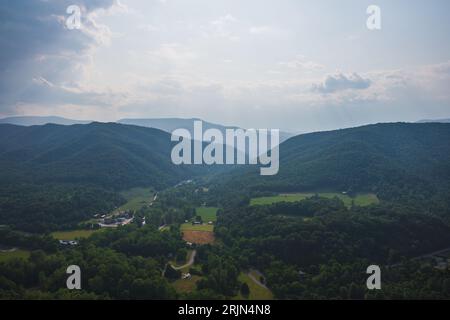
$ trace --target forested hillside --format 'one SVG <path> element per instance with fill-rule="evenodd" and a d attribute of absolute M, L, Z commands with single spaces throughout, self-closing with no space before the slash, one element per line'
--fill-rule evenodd
<path fill-rule="evenodd" d="M 276 176 L 260 176 L 257 168 L 242 167 L 231 174 L 215 177 L 214 181 L 219 182 L 217 190 L 239 190 L 241 195 L 243 189 L 253 193 L 259 191 L 284 192 L 329 190 L 348 193 L 365 192 L 375 192 L 381 199 L 409 201 L 413 198 L 429 199 L 438 195 L 442 198 L 449 197 L 450 165 L 450 125 L 437 123 L 423 124 L 390 123 L 373 125 L 327 132 L 320 132 L 293 137 L 280 145 L 280 170 Z"/>
<path fill-rule="evenodd" d="M 172 144 L 168 133 L 155 129 L 109 123 L 93 123 L 85 125 L 62 126 L 52 124 L 28 127 L 9 125 L 0 125 L 0 224 L 8 224 L 24 230 L 33 231 L 51 230 L 62 226 L 69 227 L 99 212 L 107 212 L 124 201 L 116 192 L 138 186 L 151 186 L 156 189 L 162 189 L 189 178 L 202 171 L 203 167 L 185 167 L 172 164 L 170 156 Z"/>

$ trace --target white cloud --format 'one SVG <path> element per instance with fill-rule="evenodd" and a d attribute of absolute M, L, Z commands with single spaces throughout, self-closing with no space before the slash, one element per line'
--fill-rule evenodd
<path fill-rule="evenodd" d="M 371 80 L 363 78 L 359 74 L 355 73 L 349 74 L 338 73 L 333 75 L 328 75 L 322 83 L 313 86 L 313 90 L 324 94 L 331 93 L 344 90 L 363 90 L 369 88 L 371 84 Z"/>

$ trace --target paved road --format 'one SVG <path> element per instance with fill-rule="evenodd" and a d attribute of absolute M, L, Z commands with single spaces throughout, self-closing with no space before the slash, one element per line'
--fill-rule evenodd
<path fill-rule="evenodd" d="M 196 250 L 193 250 L 190 256 L 190 258 L 188 262 L 184 265 L 180 266 L 177 266 L 171 265 L 175 270 L 179 270 L 190 266 L 195 262 Z"/>

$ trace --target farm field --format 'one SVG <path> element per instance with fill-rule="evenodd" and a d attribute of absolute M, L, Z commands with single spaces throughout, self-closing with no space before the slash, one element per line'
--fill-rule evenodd
<path fill-rule="evenodd" d="M 59 231 L 51 233 L 52 237 L 59 240 L 74 240 L 78 238 L 87 238 L 89 237 L 96 232 L 99 232 L 103 229 L 99 229 L 95 230 L 79 230 L 63 231 Z"/>
<path fill-rule="evenodd" d="M 201 216 L 202 220 L 202 221 L 206 222 L 213 221 L 211 222 L 216 222 L 217 220 L 217 214 L 218 208 L 214 207 L 198 207 L 194 210 L 196 210 L 196 215 Z"/>
<path fill-rule="evenodd" d="M 214 234 L 213 232 L 207 231 L 183 231 L 183 240 L 189 242 L 197 244 L 206 244 L 213 243 L 215 239 Z"/>
<path fill-rule="evenodd" d="M 17 249 L 13 251 L 1 252 L 0 253 L 0 262 L 2 262 L 10 260 L 16 258 L 27 259 L 30 255 L 30 251 L 19 249 Z"/>
<path fill-rule="evenodd" d="M 275 203 L 280 202 L 295 202 L 303 200 L 311 197 L 317 194 L 321 197 L 330 198 L 337 197 L 342 200 L 347 207 L 351 206 L 353 201 L 355 205 L 362 206 L 366 206 L 380 202 L 375 194 L 358 194 L 354 197 L 351 197 L 348 195 L 340 193 L 326 192 L 318 193 L 292 193 L 280 194 L 276 196 L 260 197 L 251 199 L 250 205 L 266 205 Z"/>
<path fill-rule="evenodd" d="M 150 204 L 152 202 L 154 195 L 154 190 L 151 188 L 133 188 L 128 190 L 121 192 L 121 194 L 127 201 L 125 204 L 116 209 L 113 213 L 117 213 L 121 211 L 125 211 L 129 210 L 134 211 L 138 210 L 145 206 Z"/>
<path fill-rule="evenodd" d="M 255 283 L 246 273 L 242 272 L 241 272 L 238 278 L 239 281 L 247 284 L 250 290 L 250 293 L 248 297 L 243 297 L 241 293 L 239 292 L 237 296 L 233 298 L 236 300 L 272 300 L 273 296 L 272 292 L 268 289 L 261 286 Z"/>
<path fill-rule="evenodd" d="M 206 224 L 198 225 L 191 225 L 193 224 L 189 222 L 187 223 L 183 223 L 180 227 L 180 231 L 184 232 L 185 231 L 198 231 L 213 232 L 215 226 Z"/>

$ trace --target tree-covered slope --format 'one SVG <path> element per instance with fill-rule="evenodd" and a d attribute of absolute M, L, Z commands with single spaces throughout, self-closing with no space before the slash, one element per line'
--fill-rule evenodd
<path fill-rule="evenodd" d="M 156 189 L 162 189 L 180 182 L 193 176 L 203 169 L 202 167 L 184 167 L 172 165 L 170 156 L 172 145 L 169 134 L 155 129 L 109 123 L 94 123 L 83 125 L 62 126 L 53 124 L 26 127 L 0 124 L 0 224 L 10 225 L 21 230 L 42 232 L 63 228 L 73 228 L 81 221 L 91 218 L 94 213 L 108 212 L 125 201 L 117 191 L 140 186 L 150 186 Z"/>
<path fill-rule="evenodd" d="M 353 192 L 371 191 L 383 196 L 387 193 L 401 196 L 413 189 L 427 190 L 431 192 L 448 191 L 448 181 L 450 181 L 450 124 L 421 124 L 390 123 L 372 125 L 348 129 L 308 134 L 293 137 L 280 145 L 280 165 L 279 174 L 272 176 L 259 176 L 259 169 L 252 167 L 246 167 L 236 170 L 233 175 L 224 176 L 214 180 L 223 182 L 220 188 L 243 190 L 280 191 L 331 190 Z"/>
<path fill-rule="evenodd" d="M 191 176 L 198 168 L 176 166 L 172 164 L 170 156 L 172 145 L 169 134 L 156 129 L 146 128 L 108 123 L 91 123 L 93 124 L 68 126 L 52 125 L 25 127 L 20 127 L 9 125 L 0 125 L 0 160 L 1 168 L 0 175 L 3 181 L 15 182 L 20 181 L 35 183 L 45 183 L 49 182 L 91 184 L 112 189 L 119 190 L 142 185 L 160 188 L 168 186 Z"/>

